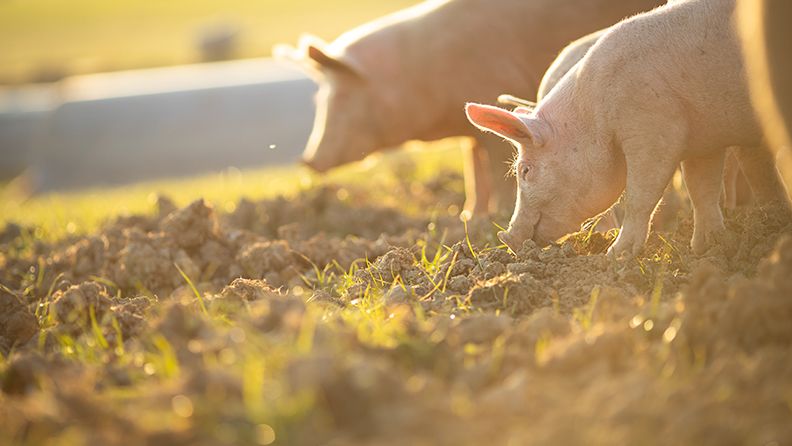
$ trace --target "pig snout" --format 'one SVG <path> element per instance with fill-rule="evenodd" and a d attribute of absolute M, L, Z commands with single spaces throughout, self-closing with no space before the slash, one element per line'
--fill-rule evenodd
<path fill-rule="evenodd" d="M 314 170 L 321 173 L 346 164 L 364 159 L 372 150 L 363 150 L 360 148 L 368 146 L 367 142 L 358 140 L 348 141 L 348 138 L 336 138 L 323 135 L 317 138 L 312 137 L 302 155 L 302 163 Z M 313 140 L 315 139 L 320 141 L 318 143 Z M 343 141 L 341 144 L 335 141 Z"/>
<path fill-rule="evenodd" d="M 514 221 L 510 225 L 508 231 L 499 231 L 498 238 L 510 248 L 514 252 L 521 248 L 524 242 L 529 239 L 536 243 L 537 246 L 544 246 L 570 232 L 574 232 L 575 228 L 570 229 L 551 218 L 548 217 L 543 214 L 537 214 L 533 219 L 529 219 Z"/>
<path fill-rule="evenodd" d="M 301 162 L 315 171 L 322 173 L 345 164 L 361 160 L 367 155 L 363 152 L 359 152 L 358 156 L 353 156 L 354 153 L 345 152 L 337 155 L 335 151 L 321 150 L 314 151 L 314 155 L 303 155 Z"/>
<path fill-rule="evenodd" d="M 506 231 L 500 231 L 497 235 L 499 239 L 509 247 L 512 251 L 517 252 L 522 246 L 525 241 L 534 238 L 534 226 L 529 222 L 513 222 Z"/>
<path fill-rule="evenodd" d="M 497 235 L 499 240 L 505 244 L 510 249 L 516 253 L 522 245 L 525 239 L 520 240 L 516 237 L 509 231 L 500 231 Z"/>
<path fill-rule="evenodd" d="M 569 216 L 558 217 L 551 209 L 544 208 L 541 212 L 537 209 L 532 207 L 528 209 L 520 204 L 520 198 L 507 230 L 498 232 L 498 238 L 515 252 L 521 248 L 524 242 L 530 239 L 538 246 L 544 246 L 568 233 L 575 232 L 580 226 Z"/>
<path fill-rule="evenodd" d="M 514 213 L 509 224 L 508 230 L 498 232 L 498 238 L 509 247 L 512 251 L 517 252 L 526 240 L 531 239 L 535 236 L 535 228 L 539 222 L 541 217 L 539 212 L 527 208 L 524 204 L 520 194 L 518 193 L 517 200 Z"/>
<path fill-rule="evenodd" d="M 303 152 L 301 162 L 316 172 L 323 173 L 335 167 L 342 165 L 345 161 L 341 155 L 339 147 L 327 144 L 323 133 L 318 137 L 312 134 L 312 136 Z"/>
<path fill-rule="evenodd" d="M 308 167 L 316 172 L 323 173 L 330 169 L 333 166 L 330 166 L 326 163 L 317 162 L 314 158 L 304 157 L 301 160 L 301 164 Z"/>

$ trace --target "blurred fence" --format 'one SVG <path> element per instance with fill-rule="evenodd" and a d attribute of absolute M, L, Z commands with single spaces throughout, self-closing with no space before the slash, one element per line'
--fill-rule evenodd
<path fill-rule="evenodd" d="M 41 142 L 48 119 L 57 102 L 57 89 L 53 86 L 45 87 L 19 87 L 12 89 L 0 90 L 0 181 L 14 177 L 30 166 L 33 150 Z"/>
<path fill-rule="evenodd" d="M 234 167 L 247 167 L 290 163 L 297 159 L 307 140 L 312 124 L 314 83 L 295 67 L 267 59 L 246 60 L 91 75 L 69 78 L 56 85 L 25 93 L 15 90 L 0 94 L 0 177 L 14 174 L 25 168 L 29 171 L 34 189 L 38 192 L 110 184 L 120 184 L 147 179 L 188 175 Z"/>

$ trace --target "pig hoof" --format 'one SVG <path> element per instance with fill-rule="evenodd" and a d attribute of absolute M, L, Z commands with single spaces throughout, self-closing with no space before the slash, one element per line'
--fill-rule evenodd
<path fill-rule="evenodd" d="M 701 255 L 705 253 L 708 249 L 708 243 L 702 238 L 694 237 L 691 241 L 691 249 L 693 253 L 697 255 Z"/>
<path fill-rule="evenodd" d="M 702 234 L 696 234 L 695 231 L 691 241 L 691 249 L 694 254 L 699 255 L 705 254 L 709 249 L 719 243 L 723 242 L 725 233 L 724 229 L 712 231 Z"/>
<path fill-rule="evenodd" d="M 607 255 L 610 259 L 615 260 L 626 260 L 638 257 L 638 253 L 630 251 L 617 251 L 613 249 L 608 249 Z"/>
<path fill-rule="evenodd" d="M 476 211 L 464 210 L 460 213 L 459 217 L 461 221 L 469 222 L 477 219 L 479 220 L 488 216 L 489 214 L 486 212 L 480 211 Z"/>
<path fill-rule="evenodd" d="M 610 246 L 607 252 L 608 257 L 615 259 L 622 259 L 626 258 L 635 257 L 639 255 L 641 251 L 641 247 L 633 248 L 629 246 L 624 246 L 624 244 L 619 244 L 617 240 L 614 244 Z"/>

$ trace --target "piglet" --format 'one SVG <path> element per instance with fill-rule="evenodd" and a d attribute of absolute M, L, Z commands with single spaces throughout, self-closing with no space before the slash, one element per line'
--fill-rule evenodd
<path fill-rule="evenodd" d="M 518 182 L 517 202 L 508 230 L 498 235 L 514 251 L 528 238 L 543 244 L 577 229 L 584 220 L 608 210 L 624 191 L 625 216 L 617 240 L 609 249 L 609 254 L 638 254 L 645 244 L 652 213 L 679 163 L 694 209 L 694 231 L 691 245 L 695 252 L 704 252 L 714 233 L 724 228 L 719 202 L 725 148 L 736 145 L 758 156 L 746 156 L 742 166 L 749 180 L 757 182 L 757 190 L 787 200 L 773 164 L 762 156 L 762 134 L 751 108 L 740 51 L 731 20 L 735 0 L 693 0 L 676 2 L 623 21 L 607 30 L 583 57 L 533 110 L 521 109 L 512 112 L 495 107 L 470 103 L 466 108 L 468 119 L 480 129 L 506 137 L 518 147 L 519 155 L 514 167 Z"/>
<path fill-rule="evenodd" d="M 578 39 L 566 46 L 547 70 L 538 88 L 537 100 L 544 98 L 563 77 L 569 71 L 585 56 L 588 51 L 607 30 L 600 30 Z M 730 209 L 751 204 L 753 197 L 750 187 L 741 171 L 739 159 L 744 156 L 754 156 L 756 153 L 747 153 L 737 148 L 730 148 L 725 159 L 724 168 L 724 194 L 723 201 L 725 209 Z M 675 224 L 674 220 L 681 206 L 680 199 L 673 186 L 669 184 L 652 220 L 652 228 L 668 228 Z M 598 229 L 617 227 L 615 214 L 622 212 L 613 208 L 604 215 Z M 532 103 L 511 99 L 510 95 L 502 95 L 498 101 L 523 106 L 536 106 Z M 765 204 L 762 199 L 776 199 L 772 194 L 758 197 L 757 204 Z M 772 154 L 763 154 L 767 161 L 771 159 Z"/>

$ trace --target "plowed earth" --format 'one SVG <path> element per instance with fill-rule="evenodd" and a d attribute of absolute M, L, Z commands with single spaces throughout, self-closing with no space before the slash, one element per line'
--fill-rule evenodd
<path fill-rule="evenodd" d="M 234 211 L 223 215 L 201 200 L 180 209 L 161 197 L 157 215 L 127 217 L 107 223 L 100 232 L 50 244 L 30 239 L 28 229 L 10 226 L 0 235 L 0 385 L 0 444 L 345 444 L 595 444 L 791 444 L 792 435 L 792 221 L 777 209 L 739 209 L 727 215 L 727 230 L 704 256 L 693 255 L 687 247 L 692 230 L 689 214 L 681 210 L 674 230 L 651 234 L 645 254 L 636 259 L 611 259 L 603 255 L 613 236 L 586 230 L 544 249 L 528 242 L 515 254 L 496 242 L 497 227 L 488 221 L 475 221 L 466 228 L 455 216 L 461 199 L 461 178 L 444 173 L 428 183 L 386 188 L 325 185 L 289 198 L 239 202 Z M 410 202 L 410 211 L 395 204 Z"/>

